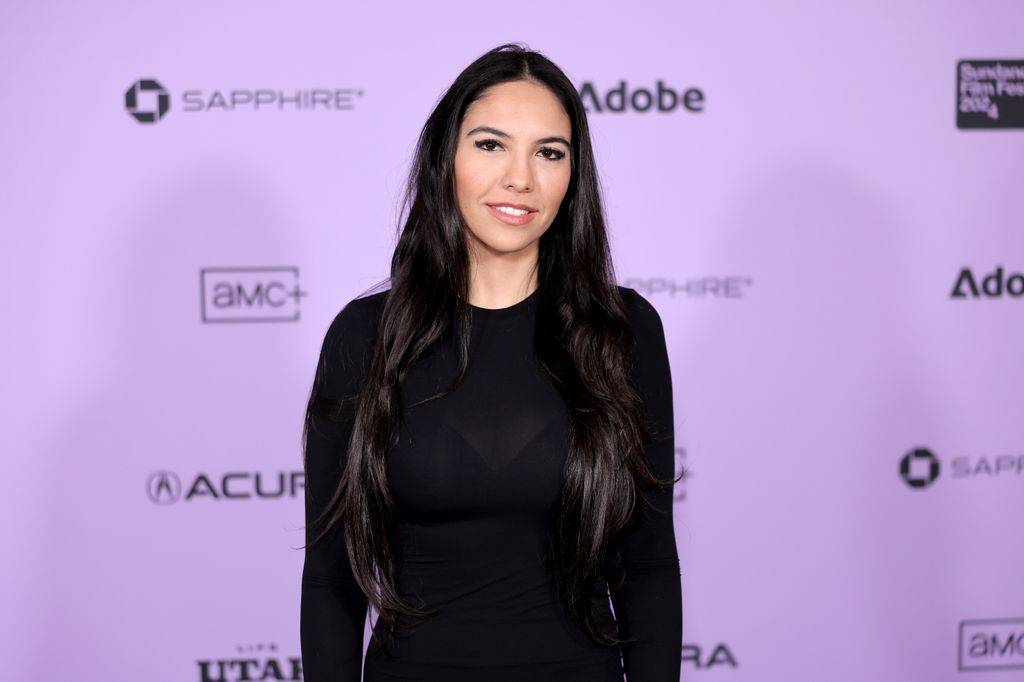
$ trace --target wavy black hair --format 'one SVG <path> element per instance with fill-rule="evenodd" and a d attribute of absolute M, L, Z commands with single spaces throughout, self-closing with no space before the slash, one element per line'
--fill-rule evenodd
<path fill-rule="evenodd" d="M 402 202 L 404 221 L 391 263 L 390 287 L 377 327 L 377 335 L 357 405 L 343 473 L 333 497 L 320 518 L 330 517 L 315 542 L 336 523 L 343 523 L 348 554 L 355 579 L 392 636 L 401 617 L 428 617 L 437 611 L 422 611 L 404 602 L 396 588 L 397 535 L 395 505 L 386 476 L 385 453 L 394 441 L 402 409 L 399 386 L 412 365 L 448 330 L 455 330 L 462 361 L 457 375 L 435 399 L 453 390 L 465 373 L 469 344 L 469 257 L 465 221 L 458 205 L 453 166 L 459 131 L 466 109 L 492 85 L 525 80 L 548 88 L 562 104 L 572 124 L 571 179 L 557 215 L 538 243 L 535 356 L 569 408 L 569 437 L 565 479 L 559 505 L 549 519 L 547 559 L 558 597 L 572 621 L 596 644 L 611 647 L 626 644 L 595 617 L 592 597 L 614 563 L 613 541 L 633 515 L 640 487 L 673 485 L 655 478 L 645 462 L 643 444 L 651 434 L 639 396 L 629 377 L 634 340 L 613 272 L 587 118 L 579 93 L 562 70 L 546 57 L 519 44 L 504 44 L 485 53 L 463 70 L 437 103 L 421 131 Z M 317 392 L 314 386 L 303 434 L 305 438 Z"/>

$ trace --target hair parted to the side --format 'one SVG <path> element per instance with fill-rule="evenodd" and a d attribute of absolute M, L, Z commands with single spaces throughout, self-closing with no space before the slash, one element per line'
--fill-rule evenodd
<path fill-rule="evenodd" d="M 404 223 L 391 261 L 390 282 L 365 378 L 360 390 L 348 452 L 338 454 L 348 460 L 337 489 L 318 522 L 325 522 L 314 543 L 337 523 L 343 523 L 348 554 L 356 580 L 392 636 L 401 616 L 416 618 L 434 615 L 404 603 L 397 591 L 395 566 L 398 555 L 395 509 L 386 474 L 385 454 L 394 441 L 401 410 L 399 387 L 410 367 L 450 328 L 462 353 L 459 371 L 447 387 L 429 401 L 450 392 L 465 374 L 469 344 L 469 257 L 465 223 L 457 202 L 454 161 L 460 126 L 468 106 L 494 84 L 527 80 L 548 88 L 559 99 L 572 123 L 571 180 L 556 218 L 539 241 L 537 319 L 534 353 L 569 408 L 569 444 L 560 505 L 549 521 L 548 566 L 567 614 L 595 644 L 617 647 L 627 642 L 594 618 L 592 598 L 599 579 L 615 566 L 614 540 L 638 507 L 639 488 L 673 485 L 655 478 L 645 462 L 643 444 L 651 435 L 640 398 L 629 379 L 634 340 L 613 272 L 587 118 L 579 94 L 564 72 L 544 55 L 518 44 L 504 44 L 485 53 L 463 70 L 437 103 L 421 131 L 403 199 Z M 318 389 L 314 385 L 302 434 L 305 442 Z"/>

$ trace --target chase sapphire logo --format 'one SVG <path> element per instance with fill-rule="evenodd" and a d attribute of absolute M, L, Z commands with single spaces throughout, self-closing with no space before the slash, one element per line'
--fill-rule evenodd
<path fill-rule="evenodd" d="M 125 107 L 129 114 L 141 123 L 153 123 L 162 119 L 170 109 L 170 96 L 166 89 L 155 79 L 139 79 L 125 92 Z"/>
<path fill-rule="evenodd" d="M 910 488 L 925 488 L 929 486 L 938 478 L 940 471 L 940 461 L 928 448 L 915 448 L 904 455 L 900 462 L 899 470 L 902 478 Z"/>
<path fill-rule="evenodd" d="M 172 95 L 180 100 L 175 110 L 186 113 L 216 113 L 274 111 L 333 112 L 354 110 L 364 95 L 364 89 L 355 87 L 277 88 L 259 88 L 199 89 L 183 89 Z M 154 78 L 145 78 L 135 81 L 124 94 L 125 109 L 138 123 L 151 124 L 160 121 L 170 110 L 172 94 Z"/>
<path fill-rule="evenodd" d="M 628 277 L 622 282 L 623 286 L 633 288 L 645 296 L 666 296 L 670 298 L 705 299 L 742 299 L 753 284 L 753 277 L 740 275 L 716 275 L 714 276 L 697 276 L 682 278 L 660 276 L 638 277 Z"/>

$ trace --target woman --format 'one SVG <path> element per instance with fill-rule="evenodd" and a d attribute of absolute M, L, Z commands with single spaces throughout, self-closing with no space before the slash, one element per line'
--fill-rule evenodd
<path fill-rule="evenodd" d="M 407 216 L 391 265 L 390 289 L 353 300 L 334 318 L 324 340 L 304 427 L 307 539 L 301 602 L 302 658 L 306 682 L 360 680 L 367 605 L 379 613 L 365 657 L 364 680 L 622 682 L 678 681 L 681 647 L 680 575 L 672 521 L 673 425 L 671 382 L 661 318 L 635 290 L 615 286 L 586 116 L 577 92 L 563 72 L 544 56 L 515 45 L 503 45 L 483 55 L 463 71 L 441 99 L 422 130 L 406 196 Z"/>

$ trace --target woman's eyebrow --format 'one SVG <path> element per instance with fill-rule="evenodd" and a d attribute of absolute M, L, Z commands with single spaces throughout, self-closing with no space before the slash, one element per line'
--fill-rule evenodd
<path fill-rule="evenodd" d="M 506 139 L 511 139 L 510 135 L 498 129 L 488 126 L 478 126 L 467 133 L 467 137 L 477 133 L 488 133 Z M 561 143 L 571 148 L 570 142 L 561 136 L 549 136 L 538 140 L 534 143 L 538 144 Z"/>
<path fill-rule="evenodd" d="M 559 136 L 552 136 L 548 137 L 542 138 L 536 141 L 536 144 L 563 143 L 566 147 L 571 148 L 571 143 L 563 137 Z"/>
<path fill-rule="evenodd" d="M 512 137 L 508 134 L 495 128 L 488 126 L 478 126 L 467 133 L 467 137 L 477 133 L 489 133 L 505 139 Z"/>

